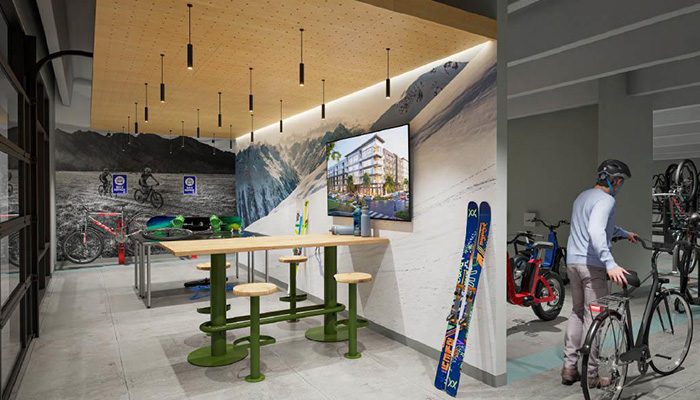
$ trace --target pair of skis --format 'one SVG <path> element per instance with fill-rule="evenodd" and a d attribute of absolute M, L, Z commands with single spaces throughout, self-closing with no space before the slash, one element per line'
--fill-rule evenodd
<path fill-rule="evenodd" d="M 452 396 L 456 396 L 460 379 L 462 363 L 466 345 L 466 341 L 475 298 L 481 273 L 483 266 L 491 219 L 491 211 L 488 202 L 482 202 L 478 207 L 476 202 L 469 202 L 467 209 L 467 217 L 465 241 L 453 303 L 447 319 L 447 327 L 435 379 L 435 387 L 446 392 Z"/>

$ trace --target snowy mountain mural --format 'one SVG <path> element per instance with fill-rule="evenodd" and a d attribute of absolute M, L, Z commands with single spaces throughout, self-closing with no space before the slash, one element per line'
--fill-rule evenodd
<path fill-rule="evenodd" d="M 315 233 L 327 232 L 331 225 L 350 225 L 350 218 L 328 217 L 326 208 L 325 141 L 407 123 L 410 128 L 413 222 L 372 221 L 375 233 L 389 239 L 388 246 L 338 247 L 338 272 L 370 272 L 374 277 L 373 282 L 360 290 L 361 315 L 373 321 L 382 321 L 383 326 L 435 349 L 439 348 L 444 330 L 444 313 L 449 305 L 464 238 L 465 207 L 470 200 L 496 202 L 496 43 L 489 42 L 391 79 L 392 91 L 401 95 L 385 100 L 383 82 L 327 104 L 325 120 L 320 120 L 317 108 L 285 120 L 285 133 L 280 135 L 275 125 L 257 130 L 254 145 L 245 137 L 237 141 L 237 205 L 239 214 L 247 216 L 248 230 L 272 235 L 292 233 L 296 215 L 303 207 L 304 201 L 309 200 L 309 231 Z M 466 362 L 482 367 L 491 365 L 499 340 L 496 335 L 494 302 L 478 301 L 476 305 Z M 297 274 L 298 288 L 319 297 L 323 297 L 322 250 L 306 249 L 309 260 Z M 486 301 L 504 281 L 500 268 L 485 268 L 479 296 Z M 286 282 L 286 269 L 270 267 L 270 275 Z M 491 245 L 485 255 L 490 267 L 499 267 Z M 491 243 L 505 240 L 504 233 L 493 229 Z M 271 251 L 269 259 L 274 260 L 285 251 Z M 254 155 L 255 161 L 246 167 L 243 161 Z M 339 291 L 339 301 L 346 303 L 345 291 Z M 261 257 L 255 265 L 265 265 Z M 494 209 L 497 215 L 506 211 Z"/>

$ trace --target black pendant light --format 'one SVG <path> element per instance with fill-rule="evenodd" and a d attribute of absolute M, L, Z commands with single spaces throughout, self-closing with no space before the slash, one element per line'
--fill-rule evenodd
<path fill-rule="evenodd" d="M 322 97 L 321 114 L 321 118 L 324 119 L 325 119 L 325 79 L 322 79 Z"/>
<path fill-rule="evenodd" d="M 193 67 L 193 47 L 191 41 L 191 15 L 192 3 L 187 3 L 188 11 L 188 33 L 187 56 L 187 69 L 192 71 Z"/>
<path fill-rule="evenodd" d="M 249 112 L 253 114 L 254 108 L 253 92 L 252 85 L 252 73 L 253 69 L 251 66 L 249 69 L 249 75 L 250 73 L 249 80 Z"/>
<path fill-rule="evenodd" d="M 283 133 L 283 115 L 282 110 L 283 100 L 280 100 L 280 115 L 279 126 L 279 130 L 280 134 Z"/>
<path fill-rule="evenodd" d="M 164 54 L 160 54 L 161 60 L 161 73 L 160 94 L 160 102 L 163 103 L 165 102 L 165 94 L 164 73 Z"/>
<path fill-rule="evenodd" d="M 300 28 L 300 54 L 299 75 L 299 86 L 304 86 L 304 72 L 303 51 L 303 35 L 304 29 Z"/>
<path fill-rule="evenodd" d="M 233 147 L 232 132 L 232 124 L 230 124 L 230 148 L 232 151 Z"/>
<path fill-rule="evenodd" d="M 222 122 L 221 103 L 221 96 L 222 92 L 218 92 L 218 128 L 221 128 L 222 126 Z"/>
<path fill-rule="evenodd" d="M 387 74 L 385 86 L 385 91 L 386 99 L 390 99 L 390 87 L 389 62 L 389 58 L 390 48 L 386 48 L 387 56 Z"/>
<path fill-rule="evenodd" d="M 216 151 L 215 142 L 216 139 L 215 132 L 213 133 L 212 142 L 212 146 L 213 150 L 212 151 L 212 155 L 215 155 Z"/>
<path fill-rule="evenodd" d="M 254 116 L 255 115 L 251 114 L 251 125 L 250 140 L 252 144 L 254 141 Z"/>
<path fill-rule="evenodd" d="M 169 154 L 172 155 L 172 130 L 169 130 Z"/>
<path fill-rule="evenodd" d="M 148 123 L 148 83 L 145 83 L 145 99 L 144 118 L 144 122 L 147 123 Z"/>
<path fill-rule="evenodd" d="M 129 145 L 131 144 L 130 125 L 131 127 L 130 120 L 130 116 L 131 115 L 127 116 L 127 144 Z"/>
<path fill-rule="evenodd" d="M 201 109 L 197 108 L 197 125 L 196 132 L 197 138 L 200 138 L 200 118 L 199 120 L 200 114 L 200 110 Z"/>
<path fill-rule="evenodd" d="M 135 115 L 134 130 L 134 134 L 137 135 L 138 133 L 138 102 L 135 102 Z"/>
<path fill-rule="evenodd" d="M 126 127 L 122 126 L 122 131 L 120 132 L 124 133 L 126 132 L 125 128 Z M 122 142 L 122 150 L 124 153 L 125 149 L 125 146 Z"/>
<path fill-rule="evenodd" d="M 181 133 L 182 141 L 181 148 L 184 149 L 185 145 L 184 125 L 184 120 L 181 120 Z"/>

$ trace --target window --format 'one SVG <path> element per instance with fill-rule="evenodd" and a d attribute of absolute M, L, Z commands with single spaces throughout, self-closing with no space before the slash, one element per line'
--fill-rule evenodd
<path fill-rule="evenodd" d="M 1 331 L 0 336 L 0 353 L 1 357 L 0 364 L 2 390 L 4 393 L 8 379 L 12 371 L 18 356 L 22 348 L 20 312 L 20 307 L 17 307 Z"/>
<path fill-rule="evenodd" d="M 0 135 L 9 139 L 15 144 L 19 143 L 18 114 L 18 93 L 14 88 L 5 74 L 0 71 Z"/>

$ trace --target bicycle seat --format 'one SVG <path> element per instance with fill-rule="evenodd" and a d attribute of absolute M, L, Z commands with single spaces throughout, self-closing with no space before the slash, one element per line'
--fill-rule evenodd
<path fill-rule="evenodd" d="M 627 286 L 631 286 L 636 288 L 641 286 L 641 282 L 640 279 L 635 271 L 627 270 L 629 274 L 625 275 L 627 282 Z M 606 280 L 610 280 L 609 276 L 606 276 Z"/>
<path fill-rule="evenodd" d="M 548 249 L 553 249 L 554 245 L 554 244 L 550 242 L 540 241 L 541 242 L 536 242 L 532 245 L 535 250 L 545 249 L 550 250 Z"/>

